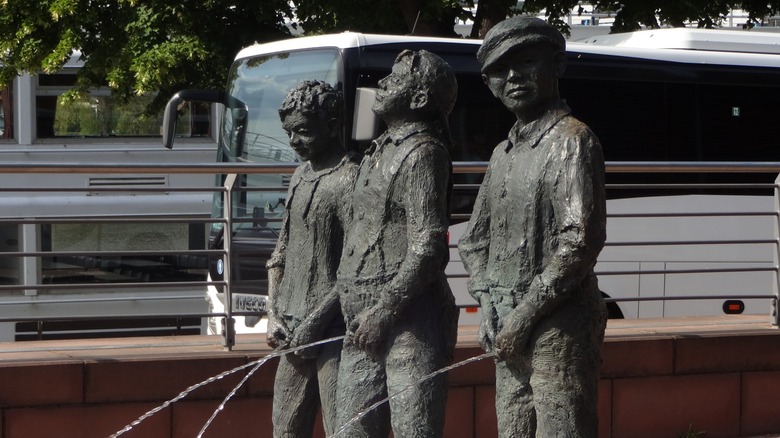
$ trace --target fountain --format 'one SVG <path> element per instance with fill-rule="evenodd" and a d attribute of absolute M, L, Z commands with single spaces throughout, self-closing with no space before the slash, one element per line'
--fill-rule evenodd
<path fill-rule="evenodd" d="M 110 436 L 108 438 L 116 438 L 131 430 L 145 420 L 187 396 L 195 390 L 239 371 L 252 367 L 243 378 L 228 394 L 218 406 L 203 426 L 196 437 L 201 438 L 213 421 L 224 409 L 228 402 L 259 368 L 272 358 L 278 357 L 311 347 L 344 340 L 345 336 L 338 336 L 283 350 L 277 350 L 259 359 L 223 372 L 190 386 L 171 399 L 152 409 Z M 442 373 L 488 358 L 494 357 L 495 353 L 491 352 L 472 357 L 440 369 L 424 376 L 413 384 L 375 403 L 364 410 L 344 424 L 329 438 L 336 438 L 352 424 L 356 422 L 373 410 L 415 386 Z"/>
<path fill-rule="evenodd" d="M 277 350 L 257 360 L 231 369 L 209 378 L 196 384 L 190 386 L 173 398 L 150 410 L 115 433 L 109 436 L 109 438 L 116 438 L 129 431 L 140 423 L 176 402 L 184 398 L 193 391 L 201 387 L 214 382 L 234 373 L 253 366 L 255 366 L 228 395 L 218 407 L 198 435 L 200 437 L 208 426 L 223 408 L 227 402 L 249 378 L 258 369 L 270 359 L 288 354 L 311 347 L 324 344 L 343 340 L 345 336 L 340 336 L 329 338 L 292 348 L 281 350 Z"/>

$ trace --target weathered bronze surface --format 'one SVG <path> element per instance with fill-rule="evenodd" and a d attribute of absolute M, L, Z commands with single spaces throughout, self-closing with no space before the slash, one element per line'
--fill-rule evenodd
<path fill-rule="evenodd" d="M 569 108 L 559 95 L 558 82 L 565 68 L 565 41 L 562 34 L 542 20 L 525 16 L 508 18 L 488 32 L 476 56 L 482 64 L 483 79 L 495 96 L 518 118 L 507 139 L 495 148 L 467 229 L 458 246 L 469 277 L 469 293 L 480 302 L 483 317 L 478 340 L 487 351 L 496 351 L 496 405 L 499 435 L 505 437 L 597 437 L 597 405 L 600 352 L 606 321 L 606 312 L 593 269 L 606 237 L 606 210 L 603 157 L 599 141 L 589 128 L 571 115 Z"/>
<path fill-rule="evenodd" d="M 277 245 L 267 264 L 269 285 L 268 344 L 273 347 L 295 347 L 345 333 L 345 329 L 334 286 L 343 243 L 344 231 L 351 215 L 351 205 L 343 200 L 350 199 L 358 165 L 344 151 L 340 137 L 343 115 L 343 99 L 340 93 L 324 82 L 306 81 L 288 93 L 279 111 L 283 126 L 289 137 L 291 146 L 305 163 L 298 167 L 292 177 L 287 197 L 285 213 Z M 273 428 L 275 437 L 292 437 L 311 436 L 318 408 L 322 406 L 323 422 L 326 433 L 332 436 L 336 423 L 336 386 L 341 346 L 340 342 L 306 349 L 281 357 L 275 379 L 273 405 Z"/>
<path fill-rule="evenodd" d="M 343 256 L 338 271 L 338 291 L 347 326 L 347 340 L 344 345 L 338 383 L 337 399 L 339 424 L 344 424 L 373 403 L 412 384 L 425 375 L 451 363 L 457 327 L 457 309 L 444 274 L 448 258 L 447 238 L 451 164 L 448 151 L 451 140 L 446 120 L 457 95 L 457 82 L 449 65 L 432 53 L 404 51 L 397 58 L 390 75 L 381 80 L 373 110 L 387 124 L 387 130 L 374 141 L 361 162 L 352 199 L 354 218 L 347 232 Z M 377 409 L 349 427 L 339 436 L 352 437 L 386 437 L 391 424 L 395 437 L 437 437 L 442 435 L 447 388 L 446 375 L 441 375 L 411 389 Z"/>

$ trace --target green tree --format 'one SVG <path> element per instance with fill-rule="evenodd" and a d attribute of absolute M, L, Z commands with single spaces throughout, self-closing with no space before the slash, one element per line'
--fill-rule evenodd
<path fill-rule="evenodd" d="M 186 0 L 179 2 L 164 0 L 12 0 L 0 2 L 0 86 L 6 85 L 21 72 L 52 72 L 61 68 L 75 50 L 80 50 L 84 66 L 78 73 L 78 86 L 81 90 L 106 84 L 120 97 L 160 91 L 157 106 L 175 91 L 187 87 L 214 88 L 223 86 L 228 66 L 239 49 L 254 42 L 283 38 L 290 35 L 284 21 L 293 15 L 287 0 Z"/>
<path fill-rule="evenodd" d="M 310 34 L 350 30 L 382 33 L 453 36 L 456 19 L 473 18 L 472 37 L 482 37 L 489 28 L 512 13 L 544 11 L 550 22 L 567 32 L 566 15 L 579 4 L 578 0 L 526 0 L 519 9 L 516 0 L 355 0 L 296 0 L 295 16 L 288 0 L 183 0 L 177 3 L 164 0 L 0 0 L 0 88 L 22 72 L 52 72 L 61 68 L 75 50 L 79 50 L 85 65 L 79 72 L 76 92 L 99 86 L 110 86 L 115 96 L 124 97 L 160 91 L 152 106 L 157 109 L 174 92 L 184 88 L 222 88 L 228 66 L 239 49 L 252 43 L 281 39 L 291 35 L 286 23 L 293 18 Z M 750 13 L 749 26 L 759 23 L 764 17 L 778 13 L 780 0 L 747 0 L 739 2 L 723 0 L 594 0 L 593 4 L 600 10 L 613 12 L 616 19 L 612 32 L 635 30 L 641 27 L 679 26 L 686 22 L 695 22 L 701 27 L 714 27 L 722 22 L 730 9 L 740 8 Z"/>
<path fill-rule="evenodd" d="M 776 0 L 767 1 L 753 0 L 738 1 L 720 0 L 597 0 L 589 2 L 600 11 L 614 13 L 615 22 L 609 31 L 616 33 L 638 30 L 644 27 L 657 28 L 664 26 L 680 27 L 688 23 L 693 23 L 702 28 L 711 28 L 720 26 L 725 20 L 728 13 L 734 9 L 744 9 L 749 15 L 747 29 L 760 24 L 765 17 L 776 14 L 780 9 L 780 1 Z M 538 13 L 544 10 L 548 21 L 567 34 L 569 30 L 564 17 L 581 2 L 574 0 L 526 0 L 523 5 L 522 12 Z M 492 2 L 503 2 L 506 0 L 486 0 Z M 480 0 L 480 7 L 485 0 Z"/>
<path fill-rule="evenodd" d="M 454 25 L 457 18 L 465 19 L 470 15 L 461 1 L 455 0 L 300 0 L 295 1 L 297 17 L 307 34 L 313 34 L 347 31 L 355 31 L 373 33 L 405 34 L 447 36 L 455 36 Z"/>
<path fill-rule="evenodd" d="M 395 0 L 300 0 L 295 2 L 300 23 L 307 33 L 325 33 L 349 30 L 365 32 L 446 36 L 454 36 L 453 25 L 456 19 L 471 18 L 474 23 L 470 38 L 482 38 L 491 27 L 511 14 L 522 13 L 544 14 L 549 22 L 568 34 L 567 15 L 581 4 L 581 0 L 477 0 Z M 590 3 L 601 11 L 614 13 L 616 21 L 610 32 L 621 32 L 637 30 L 643 27 L 682 26 L 689 22 L 708 28 L 720 26 L 731 9 L 743 9 L 749 13 L 748 28 L 758 24 L 766 17 L 778 12 L 780 1 L 776 0 L 769 1 L 751 0 L 742 1 L 718 0 L 595 0 Z"/>
<path fill-rule="evenodd" d="M 471 38 L 483 38 L 486 32 L 496 24 L 506 18 L 512 12 L 520 12 L 515 10 L 516 4 L 516 0 L 482 0 L 478 2 L 476 12 L 473 19 L 474 23 L 471 32 Z"/>

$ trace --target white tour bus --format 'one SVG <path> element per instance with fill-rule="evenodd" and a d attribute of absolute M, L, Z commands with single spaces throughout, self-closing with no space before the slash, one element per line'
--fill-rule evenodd
<path fill-rule="evenodd" d="M 94 173 L 0 173 L 0 341 L 155 334 L 202 333 L 201 317 L 176 318 L 169 315 L 206 313 L 208 307 L 203 297 L 203 286 L 182 288 L 118 288 L 117 283 L 206 281 L 207 257 L 181 257 L 181 250 L 206 248 L 206 224 L 193 222 L 117 223 L 116 219 L 143 218 L 156 219 L 184 215 L 210 218 L 212 193 L 175 192 L 176 188 L 213 187 L 213 176 L 169 173 L 127 175 Z M 21 75 L 0 96 L 2 101 L 3 131 L 0 140 L 0 160 L 1 164 L 69 163 L 73 165 L 143 163 L 163 164 L 214 163 L 215 143 L 209 120 L 213 119 L 209 105 L 188 105 L 177 133 L 181 138 L 180 148 L 172 152 L 159 147 L 162 114 L 146 117 L 142 113 L 151 96 L 123 102 L 113 98 L 107 89 L 93 89 L 88 95 L 68 98 L 81 64 L 76 53 L 61 71 L 51 74 Z M 94 254 L 22 257 L 19 252 L 78 252 Z M 95 252 L 150 251 L 155 255 L 96 256 Z M 62 321 L 63 318 L 85 316 L 104 319 Z M 66 288 L 75 284 L 89 284 L 92 288 Z M 131 315 L 160 315 L 154 318 L 131 318 Z M 57 285 L 63 288 L 31 287 L 35 285 Z M 13 318 L 28 318 L 27 323 Z"/>
<path fill-rule="evenodd" d="M 601 139 L 607 162 L 780 162 L 780 145 L 772 127 L 780 117 L 780 34 L 684 29 L 667 29 L 601 37 L 568 44 L 568 66 L 559 88 L 576 116 L 588 124 Z M 774 239 L 772 189 L 758 183 L 773 183 L 775 174 L 681 174 L 662 171 L 650 174 L 608 173 L 608 243 L 597 264 L 601 290 L 610 298 L 668 297 L 660 301 L 621 301 L 610 305 L 611 316 L 631 318 L 723 313 L 724 302 L 750 313 L 769 313 L 769 299 L 746 299 L 742 302 L 726 302 L 728 295 L 770 295 L 774 273 L 769 271 L 776 246 L 765 241 Z M 182 100 L 197 99 L 223 103 L 226 107 L 220 126 L 217 156 L 219 162 L 287 163 L 296 159 L 276 113 L 285 94 L 303 80 L 324 79 L 344 92 L 346 103 L 345 139 L 349 149 L 361 151 L 381 128 L 370 108 L 377 81 L 388 73 L 397 54 L 404 49 L 425 49 L 438 54 L 453 66 L 459 82 L 458 100 L 449 120 L 454 140 L 451 155 L 454 162 L 487 162 L 494 146 L 505 137 L 515 119 L 485 87 L 475 55 L 481 41 L 473 40 L 347 33 L 299 38 L 250 46 L 237 53 L 224 94 L 188 90 L 172 98 L 168 108 L 175 108 Z M 232 292 L 239 310 L 263 308 L 266 276 L 263 265 L 274 246 L 285 193 L 244 190 L 235 193 L 233 241 Z M 453 247 L 462 232 L 482 174 L 457 174 L 455 195 L 450 236 Z M 448 271 L 459 304 L 463 305 L 461 324 L 477 323 L 479 315 L 466 291 L 463 269 L 456 250 L 452 249 Z M 240 177 L 242 187 L 286 186 L 288 175 L 247 175 Z M 717 188 L 666 186 L 685 183 L 757 183 L 752 189 L 738 193 L 728 184 Z M 698 245 L 700 240 L 760 241 L 741 245 Z M 214 223 L 209 244 L 221 248 L 222 225 Z M 209 292 L 214 310 L 221 310 L 224 296 L 212 287 Z M 247 326 L 239 316 L 236 331 L 264 330 L 263 323 Z M 672 300 L 683 295 L 724 296 L 713 300 Z M 211 262 L 210 278 L 220 280 L 222 263 Z M 214 214 L 221 215 L 221 202 L 216 200 Z M 698 216 L 676 217 L 694 211 Z M 174 134 L 167 133 L 168 148 Z"/>

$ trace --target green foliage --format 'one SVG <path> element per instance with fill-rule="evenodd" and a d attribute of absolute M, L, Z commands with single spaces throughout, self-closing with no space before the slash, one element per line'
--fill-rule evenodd
<path fill-rule="evenodd" d="M 567 17 L 571 10 L 575 8 L 580 2 L 577 0 L 561 0 L 553 2 L 542 0 L 527 0 L 524 5 L 524 12 L 528 12 L 537 13 L 544 10 L 548 22 L 559 29 L 566 35 L 570 35 L 569 27 L 567 23 Z"/>
<path fill-rule="evenodd" d="M 294 17 L 288 0 L 184 0 L 177 2 L 166 0 L 0 0 L 0 87 L 9 84 L 20 72 L 55 72 L 78 50 L 85 65 L 78 73 L 76 93 L 100 86 L 110 86 L 113 95 L 122 98 L 160 92 L 149 109 L 158 110 L 171 94 L 183 88 L 222 88 L 228 67 L 238 49 L 250 44 L 284 38 L 291 34 L 284 22 Z M 470 14 L 475 0 L 297 0 L 296 18 L 308 34 L 347 31 L 406 34 L 452 36 L 455 20 L 469 17 L 475 20 L 474 36 L 480 36 L 493 25 L 515 11 L 516 0 L 479 0 L 475 17 Z M 592 3 L 601 10 L 614 12 L 616 20 L 612 32 L 635 30 L 641 27 L 678 26 L 691 21 L 702 27 L 717 27 L 730 9 L 741 8 L 750 14 L 748 28 L 780 10 L 780 0 L 747 0 L 740 2 L 724 0 L 596 0 Z M 545 11 L 548 20 L 567 33 L 566 14 L 578 4 L 578 0 L 526 0 L 523 12 Z"/>
<path fill-rule="evenodd" d="M 53 127 L 55 136 L 82 136 L 86 137 L 95 136 L 144 136 L 157 135 L 162 121 L 159 115 L 145 115 L 145 110 L 152 100 L 152 96 L 141 96 L 125 100 L 121 100 L 112 96 L 92 96 L 88 94 L 81 94 L 69 93 L 59 97 L 56 104 L 57 108 Z"/>
<path fill-rule="evenodd" d="M 591 3 L 601 12 L 615 12 L 615 22 L 611 29 L 612 33 L 635 31 L 644 27 L 653 28 L 664 26 L 680 27 L 689 22 L 703 28 L 720 27 L 731 9 L 743 9 L 749 13 L 748 27 L 753 27 L 766 17 L 777 13 L 780 8 L 780 0 L 767 1 L 753 0 L 741 1 L 719 0 L 610 0 L 596 0 Z M 534 12 L 546 9 L 549 21 L 564 31 L 569 32 L 564 17 L 565 13 L 577 5 L 578 1 L 566 0 L 528 0 L 525 4 L 525 10 Z"/>
<path fill-rule="evenodd" d="M 125 98 L 155 91 L 161 91 L 153 107 L 158 108 L 175 91 L 188 87 L 215 88 L 223 86 L 228 66 L 239 49 L 256 41 L 276 40 L 290 35 L 284 23 L 292 14 L 287 0 L 185 0 L 177 3 L 164 0 L 2 0 L 0 4 L 0 86 L 6 85 L 21 72 L 52 72 L 62 67 L 77 49 L 86 65 L 79 71 L 77 85 L 82 90 L 108 84 L 116 96 Z"/>
<path fill-rule="evenodd" d="M 313 0 L 303 0 L 296 2 L 296 14 L 299 22 L 307 34 L 320 34 L 347 31 L 384 33 L 397 34 L 407 32 L 406 27 L 396 0 L 333 0 L 329 1 Z"/>
<path fill-rule="evenodd" d="M 529 8 L 517 10 L 517 3 L 513 0 L 490 0 L 479 2 L 474 19 L 474 25 L 471 33 L 471 37 L 476 38 L 483 38 L 486 32 L 496 24 L 504 19 L 510 14 L 521 13 L 525 10 L 530 10 Z"/>
<path fill-rule="evenodd" d="M 299 0 L 295 2 L 296 14 L 303 29 L 309 34 L 315 34 L 350 31 L 373 33 L 404 34 L 412 33 L 422 35 L 454 36 L 454 23 L 457 18 L 466 19 L 470 13 L 464 9 L 464 3 L 458 0 Z"/>

